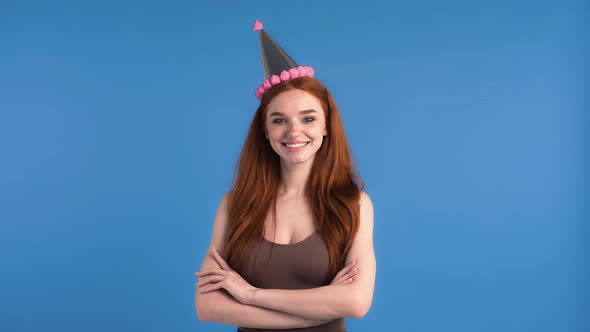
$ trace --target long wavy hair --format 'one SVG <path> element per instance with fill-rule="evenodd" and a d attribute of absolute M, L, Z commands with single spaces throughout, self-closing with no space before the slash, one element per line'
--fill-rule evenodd
<path fill-rule="evenodd" d="M 264 222 L 271 208 L 274 209 L 280 180 L 280 158 L 272 148 L 266 137 L 265 119 L 269 103 L 282 92 L 295 89 L 306 91 L 316 97 L 320 102 L 325 113 L 327 134 L 315 156 L 309 178 L 307 197 L 313 210 L 317 229 L 327 248 L 330 262 L 327 280 L 331 280 L 342 267 L 359 227 L 360 211 L 360 193 L 365 185 L 354 168 L 348 143 L 337 107 L 331 95 L 322 83 L 310 77 L 301 77 L 277 84 L 265 93 L 251 123 L 239 160 L 236 170 L 234 186 L 229 195 L 228 206 L 227 261 L 236 271 L 240 272 L 245 251 L 259 241 L 264 233 Z"/>

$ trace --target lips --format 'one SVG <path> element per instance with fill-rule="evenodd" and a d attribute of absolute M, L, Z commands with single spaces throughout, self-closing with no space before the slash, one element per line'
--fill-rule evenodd
<path fill-rule="evenodd" d="M 295 149 L 300 148 L 308 144 L 310 142 L 294 142 L 290 143 L 280 143 L 283 145 L 291 149 Z"/>

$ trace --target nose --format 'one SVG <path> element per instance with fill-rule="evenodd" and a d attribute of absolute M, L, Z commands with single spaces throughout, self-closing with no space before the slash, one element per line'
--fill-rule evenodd
<path fill-rule="evenodd" d="M 298 137 L 300 133 L 300 124 L 293 121 L 289 124 L 288 133 L 288 135 L 291 137 Z"/>

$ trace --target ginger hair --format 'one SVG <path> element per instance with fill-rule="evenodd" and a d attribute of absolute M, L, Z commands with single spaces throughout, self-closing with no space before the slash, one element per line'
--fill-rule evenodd
<path fill-rule="evenodd" d="M 246 250 L 259 241 L 264 233 L 264 222 L 268 213 L 274 206 L 280 181 L 280 158 L 272 148 L 266 137 L 265 121 L 269 103 L 282 92 L 298 89 L 308 92 L 319 100 L 325 113 L 327 134 L 315 156 L 308 182 L 307 196 L 313 211 L 317 229 L 327 247 L 330 263 L 327 281 L 331 280 L 342 267 L 359 227 L 360 217 L 360 194 L 365 185 L 355 171 L 348 143 L 338 109 L 330 93 L 320 81 L 309 77 L 301 77 L 276 84 L 264 94 L 252 121 L 237 165 L 233 188 L 230 192 L 228 203 L 228 219 L 229 223 L 226 246 L 227 261 L 237 272 L 241 271 L 242 260 Z"/>

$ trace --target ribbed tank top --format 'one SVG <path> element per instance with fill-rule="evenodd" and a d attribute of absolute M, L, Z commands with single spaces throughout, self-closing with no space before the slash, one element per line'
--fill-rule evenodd
<path fill-rule="evenodd" d="M 269 289 L 304 289 L 320 287 L 326 285 L 325 281 L 329 272 L 329 258 L 326 245 L 318 232 L 315 232 L 303 240 L 294 244 L 281 244 L 270 242 L 261 236 L 261 240 L 245 252 L 242 265 L 242 277 L 254 287 Z M 337 319 L 321 325 L 306 328 L 273 330 L 269 329 L 256 329 L 240 327 L 239 331 L 253 332 L 257 331 L 272 332 L 298 331 L 313 332 L 341 332 L 346 331 L 344 319 Z"/>

